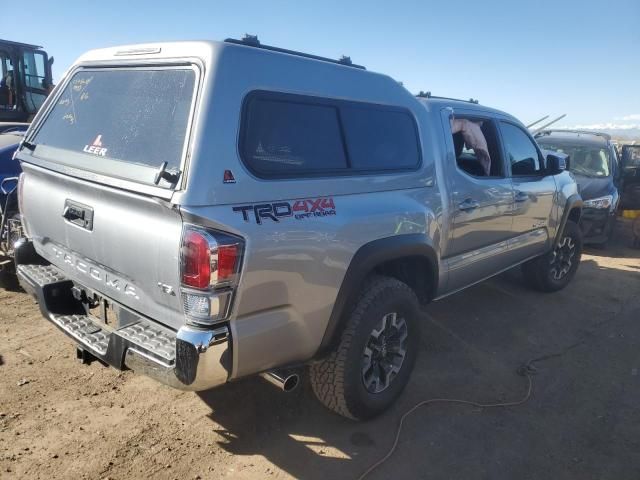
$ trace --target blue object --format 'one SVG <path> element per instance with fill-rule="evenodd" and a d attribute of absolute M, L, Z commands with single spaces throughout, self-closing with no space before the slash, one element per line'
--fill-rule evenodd
<path fill-rule="evenodd" d="M 0 184 L 5 178 L 18 176 L 21 172 L 19 161 L 12 159 L 14 153 L 23 137 L 24 132 L 12 132 L 0 134 Z M 4 206 L 7 197 L 0 191 L 0 205 Z"/>

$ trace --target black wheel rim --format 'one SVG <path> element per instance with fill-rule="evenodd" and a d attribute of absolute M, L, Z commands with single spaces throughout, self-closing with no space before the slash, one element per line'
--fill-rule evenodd
<path fill-rule="evenodd" d="M 563 237 L 563 238 L 552 252 L 550 263 L 550 275 L 555 280 L 561 280 L 569 273 L 574 263 L 577 249 L 575 240 L 569 236 Z"/>
<path fill-rule="evenodd" d="M 362 363 L 362 381 L 367 391 L 371 393 L 380 393 L 389 387 L 400 370 L 407 354 L 408 336 L 407 321 L 396 312 L 385 314 L 379 323 L 371 332 L 364 349 Z"/>

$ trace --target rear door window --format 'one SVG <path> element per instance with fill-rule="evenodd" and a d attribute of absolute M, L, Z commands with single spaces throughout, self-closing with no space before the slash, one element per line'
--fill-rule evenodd
<path fill-rule="evenodd" d="M 154 173 L 162 163 L 167 162 L 166 170 L 175 173 L 180 169 L 188 127 L 196 78 L 195 69 L 185 68 L 156 68 L 80 70 L 69 81 L 32 141 L 38 148 L 42 145 L 79 153 L 84 157 L 77 165 L 100 173 L 105 170 L 119 177 L 153 184 Z M 72 156 L 62 155 L 50 159 L 64 163 L 74 164 Z"/>
<path fill-rule="evenodd" d="M 460 130 L 452 134 L 455 155 L 458 168 L 467 174 L 479 179 L 485 179 L 500 178 L 504 177 L 504 166 L 499 139 L 497 132 L 496 124 L 490 118 L 472 117 L 465 115 L 456 115 L 455 120 L 468 121 L 457 125 Z M 488 174 L 482 163 L 482 159 L 485 154 L 481 149 L 481 142 L 477 140 L 478 133 L 474 133 L 474 129 L 467 126 L 470 122 L 479 126 L 481 136 L 483 137 L 487 145 L 487 149 L 489 165 Z M 478 151 L 474 150 L 472 146 L 467 144 L 467 140 L 473 143 L 477 142 L 476 147 Z M 454 123 L 449 121 L 453 131 Z M 468 138 L 465 142 L 465 134 Z"/>

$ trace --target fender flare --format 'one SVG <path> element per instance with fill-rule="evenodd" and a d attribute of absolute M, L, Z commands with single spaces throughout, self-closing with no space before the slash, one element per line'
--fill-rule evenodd
<path fill-rule="evenodd" d="M 321 355 L 330 349 L 338 338 L 345 320 L 344 313 L 357 299 L 362 284 L 366 277 L 378 266 L 386 262 L 407 257 L 423 257 L 427 259 L 431 267 L 430 290 L 427 295 L 429 299 L 433 298 L 437 289 L 439 272 L 438 267 L 438 256 L 429 238 L 423 234 L 405 234 L 371 241 L 358 249 L 351 261 L 344 277 L 334 304 L 331 315 L 318 351 L 317 356 Z"/>
<path fill-rule="evenodd" d="M 567 199 L 563 213 L 556 234 L 553 244 L 553 248 L 555 248 L 562 237 L 564 230 L 570 214 L 572 210 L 576 209 L 576 208 L 580 210 L 580 215 L 583 205 L 583 200 L 579 194 L 573 194 Z"/>

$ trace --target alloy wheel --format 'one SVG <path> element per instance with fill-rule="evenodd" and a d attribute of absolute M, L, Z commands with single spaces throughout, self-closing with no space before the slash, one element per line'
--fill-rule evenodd
<path fill-rule="evenodd" d="M 407 348 L 408 330 L 406 320 L 393 311 L 385 315 L 371 333 L 364 350 L 362 364 L 362 380 L 367 391 L 371 393 L 379 393 L 387 389 L 400 370 L 407 354 Z"/>
<path fill-rule="evenodd" d="M 576 252 L 576 245 L 574 239 L 566 235 L 560 242 L 553 251 L 551 256 L 550 263 L 551 267 L 550 272 L 554 280 L 560 280 L 568 274 L 571 269 Z"/>

